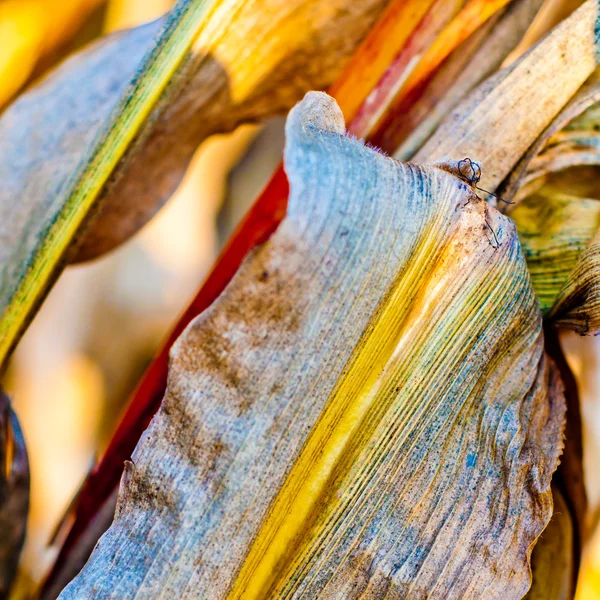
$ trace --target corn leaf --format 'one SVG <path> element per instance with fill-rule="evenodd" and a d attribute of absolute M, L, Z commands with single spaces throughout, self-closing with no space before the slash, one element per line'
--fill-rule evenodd
<path fill-rule="evenodd" d="M 517 226 L 534 287 L 544 314 L 550 314 L 557 302 L 562 290 L 568 287 L 571 293 L 577 294 L 578 284 L 568 279 L 578 270 L 578 266 L 584 258 L 582 254 L 593 239 L 600 224 L 600 200 L 586 199 L 564 193 L 549 186 L 545 186 L 536 193 L 526 198 L 510 213 Z M 558 306 L 556 312 L 561 310 Z"/>
<path fill-rule="evenodd" d="M 168 389 L 164 402 L 125 470 L 114 523 L 84 569 L 60 597 L 114 596 L 216 598 L 345 597 L 521 598 L 530 586 L 529 556 L 534 543 L 552 514 L 550 479 L 562 447 L 564 400 L 555 370 L 544 354 L 540 315 L 512 223 L 480 200 L 445 168 L 397 163 L 345 135 L 342 113 L 328 96 L 312 93 L 288 117 L 285 163 L 291 189 L 288 214 L 273 237 L 250 255 L 220 298 L 188 327 L 173 349 Z"/>
<path fill-rule="evenodd" d="M 498 69 L 510 52 L 514 50 L 533 20 L 541 4 L 541 0 L 514 0 L 504 10 L 491 19 L 478 31 L 462 43 L 443 64 L 439 70 L 424 87 L 417 98 L 412 98 L 405 110 L 396 114 L 390 125 L 397 146 L 393 154 L 396 159 L 409 160 L 432 134 L 442 121 L 472 89 Z"/>
<path fill-rule="evenodd" d="M 572 519 L 569 508 L 558 488 L 553 488 L 554 512 L 552 519 L 538 541 L 533 552 L 532 560 L 533 581 L 531 591 L 526 595 L 526 600 L 571 600 L 574 596 L 576 579 L 574 575 L 574 535 Z"/>
<path fill-rule="evenodd" d="M 530 600 L 573 600 L 576 589 L 582 553 L 590 533 L 587 497 L 584 480 L 581 412 L 577 384 L 563 353 L 556 328 L 550 326 L 545 328 L 545 349 L 557 369 L 564 387 L 564 391 L 567 407 L 567 421 L 565 431 L 565 444 L 559 467 L 554 475 L 552 485 L 554 505 L 554 513 L 551 521 L 540 537 L 533 551 L 531 564 L 533 577 L 532 587 L 526 598 Z"/>
<path fill-rule="evenodd" d="M 591 525 L 584 471 L 583 422 L 582 410 L 580 404 L 580 395 L 576 379 L 570 368 L 559 340 L 559 333 L 556 327 L 550 325 L 545 328 L 545 346 L 547 354 L 555 364 L 563 384 L 568 416 L 565 431 L 565 443 L 559 467 L 553 478 L 553 486 L 558 489 L 569 508 L 570 516 L 573 523 L 573 580 L 577 579 L 582 553 L 593 532 Z"/>
<path fill-rule="evenodd" d="M 355 134 L 368 137 L 372 142 L 388 151 L 392 151 L 397 147 L 395 118 L 407 110 L 421 89 L 436 72 L 448 57 L 466 40 L 496 15 L 508 4 L 508 0 L 437 0 L 419 23 L 381 78 L 377 81 L 368 97 L 356 114 L 348 112 L 342 107 L 347 118 L 352 117 L 349 127 Z M 334 95 L 338 97 L 337 91 L 334 87 Z M 374 43 L 378 44 L 376 37 Z"/>
<path fill-rule="evenodd" d="M 88 258 L 109 249 L 136 231 L 162 204 L 177 185 L 194 150 L 208 134 L 231 129 L 240 121 L 258 119 L 288 108 L 308 89 L 329 86 L 386 1 L 370 0 L 357 4 L 342 0 L 324 4 L 315 0 L 275 1 L 181 0 L 172 12 L 155 43 L 148 41 L 158 24 L 113 37 L 79 55 L 13 105 L 0 119 L 0 244 L 2 248 L 0 290 L 0 364 L 4 361 L 64 261 L 74 257 L 72 242 L 101 206 L 103 215 L 79 242 L 78 258 Z M 83 114 L 83 123 L 71 117 Z M 135 58 L 146 54 L 138 65 Z"/>
<path fill-rule="evenodd" d="M 598 124 L 595 106 L 600 100 L 600 71 L 596 69 L 582 87 L 539 136 L 523 156 L 498 190 L 504 199 L 518 201 L 531 194 L 544 184 L 553 173 L 562 169 L 589 164 L 578 151 L 587 147 L 563 145 L 564 139 L 571 135 L 571 130 L 580 131 L 579 135 L 592 133 L 594 126 Z M 559 158 L 563 151 L 570 156 L 565 160 Z M 569 181 L 569 188 L 572 192 L 574 181 Z"/>
<path fill-rule="evenodd" d="M 117 486 L 124 460 L 130 457 L 136 442 L 160 403 L 166 386 L 168 349 L 194 316 L 209 306 L 227 285 L 246 253 L 279 223 L 286 210 L 288 187 L 283 169 L 279 169 L 273 180 L 257 200 L 240 228 L 229 242 L 210 275 L 200 288 L 196 296 L 173 330 L 172 334 L 153 362 L 137 389 L 105 455 L 87 480 L 75 509 L 74 522 L 48 580 L 55 585 L 61 571 L 68 566 L 70 552 L 80 553 L 77 540 Z M 374 103 L 371 94 L 373 88 L 390 84 L 390 64 L 394 65 L 393 71 L 401 83 L 419 61 L 427 40 L 453 17 L 453 27 L 463 19 L 462 3 L 451 0 L 424 3 L 420 0 L 394 0 L 389 5 L 331 89 L 349 123 L 349 130 L 356 135 L 369 137 L 370 131 L 361 131 L 366 119 L 356 117 L 365 111 L 376 112 L 389 108 L 385 94 L 379 103 Z M 535 12 L 537 1 L 520 0 L 511 4 L 498 22 L 489 19 L 492 31 L 476 55 L 476 60 L 465 69 L 465 77 L 460 77 L 455 92 L 460 96 L 464 87 L 468 88 L 476 81 L 511 48 Z M 454 41 L 450 38 L 448 48 L 438 48 L 437 56 L 450 54 Z M 452 55 L 463 63 L 464 42 Z M 490 8 L 484 3 L 474 0 L 468 6 Z M 449 75 L 445 68 L 439 71 L 442 83 Z M 473 41 L 478 48 L 482 39 L 478 36 L 476 40 L 470 40 L 468 48 Z M 488 27 L 481 31 L 487 36 Z M 452 62 L 452 71 L 457 66 Z"/>
<path fill-rule="evenodd" d="M 113 515 L 105 509 L 110 498 L 115 497 L 125 460 L 129 459 L 141 435 L 159 406 L 166 388 L 169 349 L 193 318 L 209 306 L 220 294 L 232 278 L 246 254 L 255 246 L 266 240 L 285 216 L 289 186 L 282 166 L 277 171 L 227 244 L 214 268 L 152 362 L 131 399 L 122 420 L 102 458 L 86 480 L 76 500 L 71 506 L 73 513 L 65 516 L 64 522 L 72 523 L 54 564 L 44 584 L 44 597 L 55 597 L 54 590 L 60 590 L 80 568 L 72 566 L 83 556 L 88 557 L 96 542 L 87 530 L 104 531 L 109 527 Z M 350 124 L 363 105 L 368 104 L 371 90 L 387 73 L 389 64 L 395 61 L 400 53 L 404 62 L 411 63 L 418 58 L 418 48 L 410 42 L 427 16 L 424 11 L 437 9 L 442 5 L 455 6 L 456 0 L 439 0 L 430 6 L 420 0 L 393 0 L 382 13 L 331 89 Z"/>
<path fill-rule="evenodd" d="M 600 329 L 600 285 L 598 278 L 600 263 L 600 238 L 597 233 L 600 223 L 600 200 L 588 199 L 563 193 L 550 186 L 545 186 L 533 195 L 522 201 L 511 213 L 518 227 L 531 272 L 533 283 L 548 319 L 555 323 L 571 328 L 583 335 L 597 333 Z"/>
<path fill-rule="evenodd" d="M 596 0 L 587 0 L 583 5 L 554 29 L 532 49 L 512 65 L 495 74 L 481 85 L 450 114 L 414 157 L 416 162 L 430 162 L 447 158 L 470 157 L 480 163 L 482 168 L 481 187 L 493 191 L 509 174 L 521 157 L 570 100 L 595 69 L 597 61 L 598 4 Z"/>
<path fill-rule="evenodd" d="M 527 202 L 510 213 L 517 222 L 536 289 L 545 312 L 552 321 L 571 327 L 582 333 L 594 333 L 600 329 L 600 289 L 597 285 L 596 249 L 593 239 L 596 229 L 593 198 L 576 204 L 574 189 L 563 181 L 558 190 L 554 179 L 551 186 L 540 190 L 552 173 L 575 167 L 597 164 L 599 142 L 593 124 L 598 122 L 595 104 L 599 98 L 598 74 L 595 70 L 597 5 L 589 0 L 513 65 L 494 75 L 458 106 L 414 157 L 418 161 L 433 161 L 449 157 L 470 156 L 482 165 L 481 188 L 494 191 L 499 187 L 499 195 L 506 200 L 528 198 Z M 571 176 L 568 183 L 572 185 L 575 177 Z M 581 182 L 575 182 L 578 189 L 582 188 Z"/>
<path fill-rule="evenodd" d="M 401 115 L 414 101 L 414 96 L 426 85 L 428 81 L 438 70 L 451 53 L 510 3 L 506 0 L 468 0 L 462 7 L 457 3 L 456 9 L 461 8 L 446 24 L 441 9 L 435 5 L 423 30 L 425 41 L 418 35 L 416 41 L 416 46 L 426 42 L 420 50 L 418 63 L 405 66 L 400 63 L 393 66 L 388 76 L 374 93 L 374 104 L 377 104 L 377 96 L 383 96 L 393 109 L 386 112 L 379 111 L 372 115 L 370 110 L 364 115 L 370 122 L 369 127 L 362 128 L 371 131 L 371 140 L 385 149 L 395 149 L 399 143 L 396 137 L 397 128 L 394 122 L 397 115 Z"/>
<path fill-rule="evenodd" d="M 598 270 L 600 263 L 600 239 L 598 233 L 600 222 L 600 200 L 595 189 L 600 161 L 600 136 L 597 130 L 600 120 L 599 108 L 600 90 L 597 72 L 540 137 L 505 183 L 502 192 L 508 197 L 513 197 L 517 204 L 509 211 L 517 226 L 532 277 L 534 288 L 540 300 L 542 309 L 549 320 L 574 329 L 582 334 L 596 333 L 600 328 L 600 287 L 598 283 Z"/>

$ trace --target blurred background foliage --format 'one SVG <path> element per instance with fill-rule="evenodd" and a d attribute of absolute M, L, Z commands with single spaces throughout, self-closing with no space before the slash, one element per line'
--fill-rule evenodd
<path fill-rule="evenodd" d="M 51 543 L 53 532 L 97 454 L 105 447 L 127 398 L 161 342 L 206 275 L 222 245 L 280 160 L 283 143 L 283 118 L 262 126 L 244 126 L 229 135 L 212 137 L 200 147 L 179 189 L 160 214 L 131 241 L 99 260 L 68 269 L 55 286 L 16 351 L 3 383 L 12 398 L 26 436 L 31 466 L 31 506 L 27 538 L 14 598 L 26 598 L 44 574 L 57 552 Z M 174 0 L 0 0 L 0 111 L 9 101 L 64 57 L 99 35 L 155 19 L 170 8 Z M 586 475 L 590 503 L 596 524 L 600 518 L 600 417 L 600 338 L 583 338 L 571 333 L 561 336 L 568 358 L 580 388 L 583 415 Z M 585 556 L 578 591 L 578 600 L 600 600 L 600 535 L 596 534 Z M 569 12 L 571 0 L 549 0 L 523 45 L 523 50 L 538 39 L 541 32 Z"/>
<path fill-rule="evenodd" d="M 265 128 L 272 131 L 260 145 L 267 153 L 250 152 L 247 161 L 251 166 L 229 176 L 257 134 L 258 126 L 244 126 L 228 136 L 215 136 L 202 145 L 177 193 L 157 218 L 132 241 L 100 260 L 67 270 L 52 291 L 15 353 L 4 382 L 19 414 L 27 440 L 32 472 L 31 507 L 26 545 L 22 557 L 21 590 L 39 581 L 57 553 L 50 543 L 54 529 L 97 455 L 104 448 L 120 415 L 123 406 L 153 354 L 206 275 L 222 243 L 280 159 L 283 142 L 280 119 Z M 160 16 L 172 6 L 173 0 L 0 0 L 0 105 L 6 105 L 13 96 L 71 52 L 103 33 L 139 24 Z M 226 207 L 222 206 L 227 186 L 231 189 Z"/>

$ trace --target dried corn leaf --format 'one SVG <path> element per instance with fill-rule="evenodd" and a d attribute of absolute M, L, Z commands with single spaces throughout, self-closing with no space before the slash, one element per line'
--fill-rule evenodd
<path fill-rule="evenodd" d="M 45 584 L 45 590 L 63 589 L 67 573 L 66 583 L 72 579 L 72 555 L 90 554 L 97 540 L 85 534 L 92 521 L 97 524 L 97 516 L 101 511 L 107 520 L 104 529 L 109 527 L 113 516 L 101 508 L 114 491 L 115 497 L 123 470 L 123 462 L 129 458 L 147 425 L 159 406 L 166 388 L 168 367 L 168 350 L 194 317 L 211 304 L 221 293 L 233 276 L 246 254 L 255 246 L 267 239 L 285 215 L 289 188 L 283 167 L 279 167 L 270 183 L 263 191 L 222 253 L 210 276 L 206 279 L 189 308 L 181 318 L 141 381 L 108 448 L 93 473 L 88 477 L 77 501 L 73 506 L 72 524 Z M 361 136 L 352 126 L 352 120 L 368 98 L 373 87 L 387 72 L 389 64 L 396 61 L 400 52 L 403 61 L 408 62 L 418 59 L 419 52 L 412 41 L 425 12 L 437 10 L 442 4 L 455 5 L 457 0 L 441 0 L 425 3 L 420 0 L 393 0 L 382 14 L 331 89 L 342 111 L 350 124 L 349 129 L 355 135 Z M 411 48 L 404 52 L 409 39 Z"/>
<path fill-rule="evenodd" d="M 329 96 L 314 93 L 307 96 L 288 118 L 285 163 L 291 187 L 288 215 L 272 238 L 250 255 L 221 297 L 190 325 L 173 349 L 167 397 L 126 468 L 114 523 L 79 576 L 64 591 L 61 598 L 101 597 L 319 598 L 338 597 L 521 598 L 530 586 L 529 553 L 552 513 L 550 479 L 561 453 L 564 401 L 558 380 L 542 349 L 541 318 L 512 223 L 473 195 L 470 189 L 444 169 L 398 163 L 345 136 L 342 114 Z"/>
<path fill-rule="evenodd" d="M 565 431 L 565 444 L 559 467 L 553 478 L 554 514 L 548 527 L 544 530 L 533 551 L 531 564 L 533 576 L 532 587 L 526 600 L 573 600 L 581 562 L 582 551 L 587 541 L 589 528 L 588 509 L 583 470 L 583 451 L 579 397 L 576 381 L 566 361 L 559 339 L 557 331 L 554 327 L 545 327 L 545 348 L 559 374 L 564 387 L 564 392 L 567 405 L 567 421 Z"/>
<path fill-rule="evenodd" d="M 101 131 L 104 121 L 108 118 L 160 27 L 159 22 L 129 32 L 112 35 L 70 59 L 50 77 L 25 94 L 0 117 L 0 262 L 0 315 L 8 310 L 28 267 L 45 242 L 46 231 L 63 210 L 70 180 Z M 0 323 L 0 331 L 7 337 L 6 323 Z"/>
<path fill-rule="evenodd" d="M 597 188 L 598 167 L 600 163 L 599 105 L 600 93 L 599 74 L 595 73 L 577 95 L 557 117 L 526 154 L 501 190 L 503 197 L 513 197 L 517 204 L 509 213 L 516 223 L 533 280 L 533 284 L 544 311 L 550 320 L 572 328 L 582 334 L 596 333 L 600 328 L 600 238 L 598 234 L 600 223 L 600 199 Z"/>
<path fill-rule="evenodd" d="M 1 469 L 0 476 L 0 530 L 2 534 L 0 541 L 0 598 L 6 598 L 16 573 L 20 553 L 25 535 L 29 504 L 29 467 L 27 453 L 22 433 L 16 416 L 12 410 L 9 399 L 0 389 L 0 465 Z"/>
<path fill-rule="evenodd" d="M 393 125 L 394 137 L 402 142 L 394 152 L 394 157 L 401 160 L 408 160 L 413 156 L 444 119 L 472 89 L 498 69 L 506 57 L 517 45 L 534 18 L 543 0 L 516 0 L 458 47 L 426 86 L 421 95 L 405 112 L 396 115 Z"/>
<path fill-rule="evenodd" d="M 369 129 L 371 133 L 370 138 L 384 149 L 396 149 L 401 140 L 397 135 L 399 129 L 396 119 L 403 121 L 403 113 L 410 109 L 428 83 L 452 53 L 463 45 L 470 37 L 484 27 L 487 21 L 495 18 L 510 2 L 506 0 L 469 0 L 462 8 L 459 13 L 438 32 L 429 46 L 422 52 L 416 65 L 410 67 L 400 80 L 402 84 L 398 86 L 396 77 L 389 102 L 391 110 L 377 116 Z"/>
<path fill-rule="evenodd" d="M 549 174 L 558 169 L 598 163 L 597 140 L 589 130 L 582 134 L 581 128 L 595 118 L 595 113 L 588 113 L 564 132 L 560 130 L 599 100 L 598 72 L 593 72 L 596 58 L 598 6 L 589 0 L 512 66 L 491 77 L 455 110 L 416 155 L 415 160 L 427 161 L 440 159 L 448 155 L 469 156 L 482 164 L 482 188 L 494 190 L 509 176 L 499 189 L 500 196 L 507 200 L 529 196 L 545 182 Z M 567 196 L 556 197 L 546 205 L 542 199 L 545 191 L 528 200 L 527 206 L 510 213 L 517 221 L 534 282 L 543 308 L 553 320 L 575 328 L 582 333 L 598 331 L 600 318 L 595 314 L 600 308 L 595 275 L 596 264 L 595 247 L 588 247 L 596 221 L 586 222 L 586 211 L 593 210 L 594 202 L 585 201 L 582 209 L 570 204 L 569 214 L 574 220 L 570 223 L 564 222 Z M 551 206 L 560 213 L 552 217 Z M 558 190 L 549 190 L 550 195 L 556 196 Z M 576 94 L 577 88 L 592 75 Z M 573 210 L 581 216 L 574 218 Z"/>
<path fill-rule="evenodd" d="M 546 186 L 523 201 L 510 213 L 516 222 L 530 269 L 534 287 L 549 320 L 575 330 L 582 335 L 593 334 L 600 330 L 600 238 L 598 231 L 600 224 L 600 200 L 586 199 L 561 193 L 550 186 Z"/>
<path fill-rule="evenodd" d="M 373 103 L 372 93 L 391 68 L 400 68 L 401 72 L 411 63 L 416 61 L 424 48 L 420 45 L 415 44 L 415 38 L 420 40 L 423 34 L 423 29 L 433 30 L 451 16 L 464 2 L 460 0 L 392 0 L 357 52 L 348 63 L 341 79 L 335 82 L 330 93 L 338 99 L 343 99 L 343 112 L 348 121 L 354 120 L 361 110 Z M 364 132 L 366 127 L 360 127 Z"/>
<path fill-rule="evenodd" d="M 524 196 L 533 187 L 537 187 L 549 178 L 550 174 L 569 169 L 588 166 L 598 166 L 600 162 L 600 135 L 597 131 L 585 130 L 573 130 L 565 129 L 550 138 L 548 145 L 541 154 L 535 157 L 530 164 L 526 176 L 525 188 L 517 193 L 517 200 Z M 599 194 L 596 189 L 594 194 Z M 600 119 L 595 122 L 600 123 Z"/>
<path fill-rule="evenodd" d="M 494 75 L 480 86 L 448 117 L 415 156 L 415 161 L 428 162 L 451 157 L 469 156 L 482 165 L 481 187 L 494 191 L 510 172 L 521 157 L 594 71 L 597 62 L 598 0 L 587 0 L 584 4 L 514 64 Z"/>
<path fill-rule="evenodd" d="M 548 325 L 545 329 L 545 347 L 547 355 L 553 362 L 557 369 L 564 388 L 564 392 L 567 409 L 567 421 L 565 429 L 565 442 L 559 467 L 553 478 L 553 486 L 559 490 L 569 508 L 573 527 L 574 548 L 573 559 L 573 579 L 577 578 L 581 561 L 581 555 L 593 530 L 590 526 L 587 492 L 585 483 L 583 457 L 584 453 L 583 444 L 582 419 L 579 392 L 577 382 L 569 366 L 559 339 L 558 329 Z"/>
<path fill-rule="evenodd" d="M 575 10 L 581 6 L 585 0 L 544 0 L 542 8 L 524 37 L 521 43 L 515 51 L 515 58 L 521 55 L 529 49 L 552 29 L 571 14 Z"/>
<path fill-rule="evenodd" d="M 574 535 L 572 519 L 569 508 L 558 488 L 553 486 L 554 513 L 548 526 L 544 531 L 534 549 L 531 563 L 533 575 L 533 581 L 531 591 L 526 595 L 526 600 L 571 600 L 574 596 L 576 577 L 574 577 Z"/>
<path fill-rule="evenodd" d="M 522 157 L 507 179 L 499 188 L 499 192 L 504 199 L 518 201 L 532 193 L 544 183 L 552 173 L 561 169 L 589 164 L 589 160 L 580 159 L 577 146 L 563 147 L 561 141 L 571 135 L 573 130 L 589 134 L 598 123 L 595 105 L 600 99 L 600 71 L 596 70 L 577 93 L 552 121 Z M 562 150 L 571 153 L 569 160 L 560 160 Z M 590 143 L 584 143 L 582 150 L 589 149 Z M 562 147 L 557 157 L 557 146 Z M 585 139 L 585 135 L 579 135 Z"/>
<path fill-rule="evenodd" d="M 421 93 L 422 89 L 435 74 L 447 58 L 466 40 L 503 9 L 510 2 L 507 0 L 437 0 L 412 34 L 404 47 L 395 58 L 384 75 L 378 82 L 350 125 L 351 130 L 386 150 L 391 151 L 397 147 L 399 142 L 396 138 L 396 114 L 401 119 L 404 112 L 408 110 Z"/>
<path fill-rule="evenodd" d="M 242 122 L 259 120 L 286 111 L 310 89 L 325 89 L 336 79 L 345 63 L 389 0 L 368 0 L 357 3 L 350 0 L 294 0 L 283 3 L 279 0 L 247 0 L 241 4 L 236 0 L 213 0 L 207 20 L 200 27 L 192 47 L 163 102 L 159 102 L 139 135 L 139 140 L 123 159 L 113 176 L 116 181 L 104 191 L 101 222 L 88 231 L 78 251 L 78 260 L 86 260 L 110 249 L 133 234 L 161 207 L 178 185 L 193 154 L 202 140 L 212 134 L 230 131 Z M 134 210 L 131 205 L 133 198 L 138 199 Z"/>
<path fill-rule="evenodd" d="M 88 258 L 109 249 L 133 233 L 150 218 L 176 187 L 194 150 L 208 134 L 232 129 L 240 121 L 261 118 L 288 108 L 308 89 L 325 87 L 330 84 L 387 0 L 372 0 L 356 3 L 345 0 L 296 0 L 289 2 L 254 0 L 181 0 L 170 16 L 156 45 L 149 40 L 157 24 L 107 39 L 66 63 L 62 68 L 19 100 L 0 119 L 0 287 L 0 358 L 2 362 L 57 271 L 71 243 L 93 209 L 103 206 L 102 217 L 88 230 L 77 257 Z M 138 61 L 147 49 L 148 53 L 138 68 Z M 123 85 L 138 70 L 131 84 Z"/>

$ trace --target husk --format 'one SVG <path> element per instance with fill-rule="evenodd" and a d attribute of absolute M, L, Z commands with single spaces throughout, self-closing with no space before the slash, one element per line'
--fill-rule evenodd
<path fill-rule="evenodd" d="M 322 94 L 309 94 L 287 119 L 286 170 L 292 187 L 288 214 L 272 238 L 249 256 L 218 301 L 190 325 L 172 350 L 168 390 L 162 406 L 125 469 L 114 525 L 100 541 L 87 566 L 60 597 L 124 597 L 297 598 L 336 597 L 521 598 L 530 586 L 529 553 L 552 513 L 550 482 L 562 446 L 564 402 L 558 377 L 543 352 L 541 318 L 512 223 L 479 199 L 443 165 L 444 169 L 398 163 L 344 135 L 343 117 L 331 99 Z"/>

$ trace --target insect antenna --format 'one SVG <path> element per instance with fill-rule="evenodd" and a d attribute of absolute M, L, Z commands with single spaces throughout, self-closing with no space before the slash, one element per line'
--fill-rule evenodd
<path fill-rule="evenodd" d="M 489 222 L 488 222 L 487 218 L 484 218 L 485 225 L 486 225 L 491 232 L 494 238 L 496 244 L 495 248 L 499 248 L 501 245 L 496 233 Z"/>
<path fill-rule="evenodd" d="M 490 195 L 497 199 L 499 201 L 501 201 L 509 205 L 516 204 L 514 203 L 516 202 L 507 200 L 494 193 L 484 189 L 476 185 L 472 186 L 478 190 Z"/>

